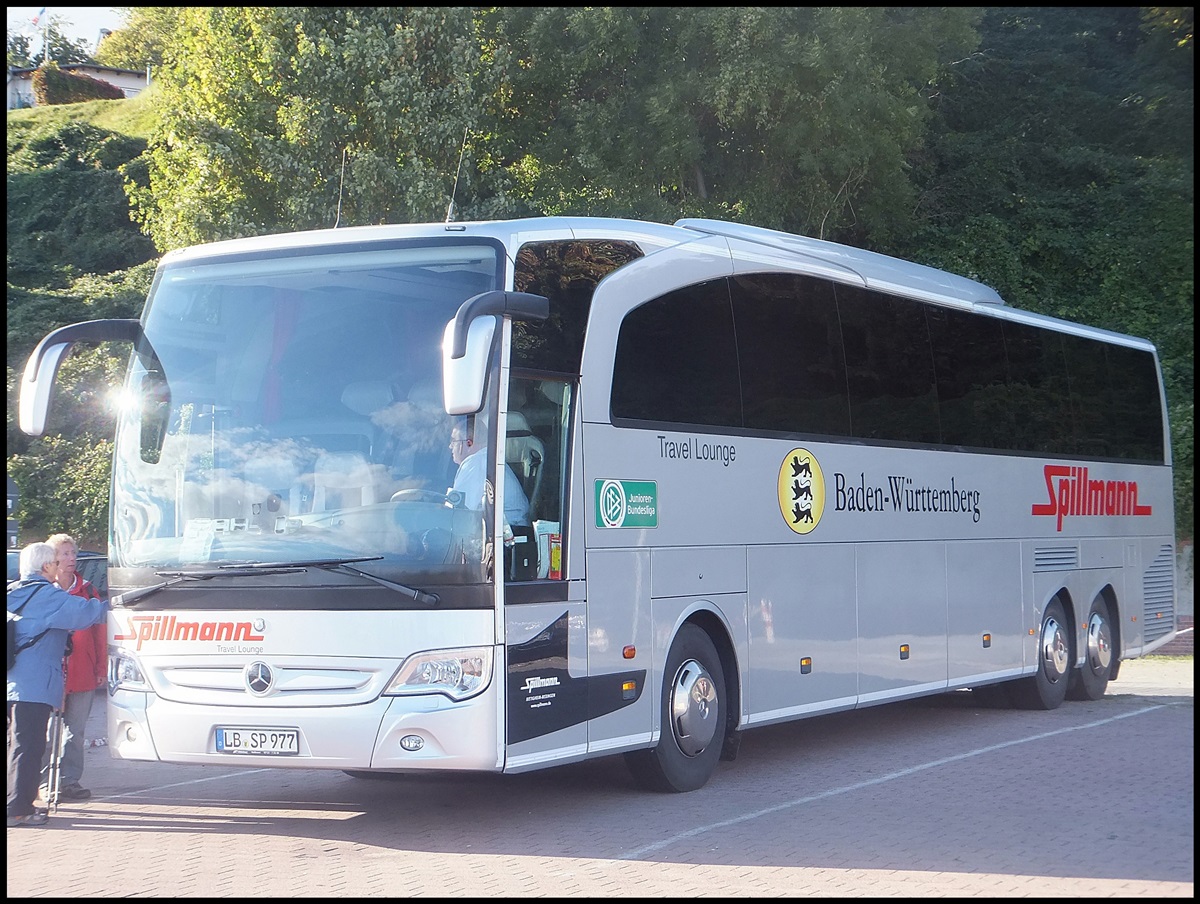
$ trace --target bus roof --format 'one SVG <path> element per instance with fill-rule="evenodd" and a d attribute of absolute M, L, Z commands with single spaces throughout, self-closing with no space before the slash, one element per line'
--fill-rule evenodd
<path fill-rule="evenodd" d="M 797 259 L 797 268 L 803 272 L 806 261 L 828 273 L 831 268 L 854 276 L 867 288 L 959 307 L 978 307 L 1001 318 L 1028 322 L 1058 330 L 1151 350 L 1155 347 L 1144 339 L 1008 306 L 995 290 L 981 282 L 949 272 L 884 254 L 819 239 L 722 220 L 683 217 L 672 225 L 624 218 L 581 216 L 547 216 L 510 219 L 413 224 L 390 224 L 318 229 L 226 240 L 170 251 L 160 263 L 171 264 L 223 255 L 325 247 L 368 242 L 455 235 L 498 240 L 507 246 L 556 233 L 592 238 L 611 232 L 610 238 L 646 242 L 660 248 L 691 241 L 699 234 L 767 247 Z"/>
<path fill-rule="evenodd" d="M 945 300 L 983 304 L 1004 305 L 1003 299 L 994 289 L 980 282 L 945 271 L 878 253 L 836 243 L 764 228 L 717 220 L 703 219 L 680 219 L 675 224 L 683 228 L 767 246 L 852 271 L 860 277 L 868 288 L 905 295 L 914 295 L 931 300 Z"/>

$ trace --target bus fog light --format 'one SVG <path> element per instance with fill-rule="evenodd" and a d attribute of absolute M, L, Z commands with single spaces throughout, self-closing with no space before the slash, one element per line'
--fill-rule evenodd
<path fill-rule="evenodd" d="M 420 736 L 414 735 L 406 735 L 400 739 L 400 745 L 405 751 L 414 752 L 421 750 L 424 745 L 424 740 Z"/>

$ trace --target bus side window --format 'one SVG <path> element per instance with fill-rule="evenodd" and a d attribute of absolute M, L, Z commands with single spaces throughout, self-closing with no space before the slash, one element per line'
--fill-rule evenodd
<path fill-rule="evenodd" d="M 520 480 L 529 500 L 533 540 L 537 545 L 536 575 L 530 574 L 523 577 L 561 577 L 552 567 L 551 538 L 556 537 L 555 544 L 561 544 L 563 516 L 563 487 L 567 486 L 565 454 L 572 384 L 563 379 L 514 377 L 510 385 L 509 412 L 505 448 L 505 460 Z M 514 572 L 509 579 L 522 579 L 521 575 Z"/>

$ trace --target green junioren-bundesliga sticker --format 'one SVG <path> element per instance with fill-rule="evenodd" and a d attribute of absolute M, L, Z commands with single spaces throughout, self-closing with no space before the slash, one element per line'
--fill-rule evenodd
<path fill-rule="evenodd" d="M 653 481 L 631 481 L 612 479 L 599 479 L 595 481 L 596 526 L 602 528 L 652 528 L 657 526 L 658 519 L 657 496 L 657 484 Z"/>

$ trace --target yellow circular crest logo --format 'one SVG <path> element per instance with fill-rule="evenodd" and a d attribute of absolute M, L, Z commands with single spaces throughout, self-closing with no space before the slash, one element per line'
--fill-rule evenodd
<path fill-rule="evenodd" d="M 784 519 L 790 529 L 799 534 L 806 534 L 814 530 L 821 518 L 825 503 L 825 483 L 822 471 L 814 455 L 806 449 L 796 448 L 786 455 L 779 470 L 777 490 L 780 509 Z"/>

